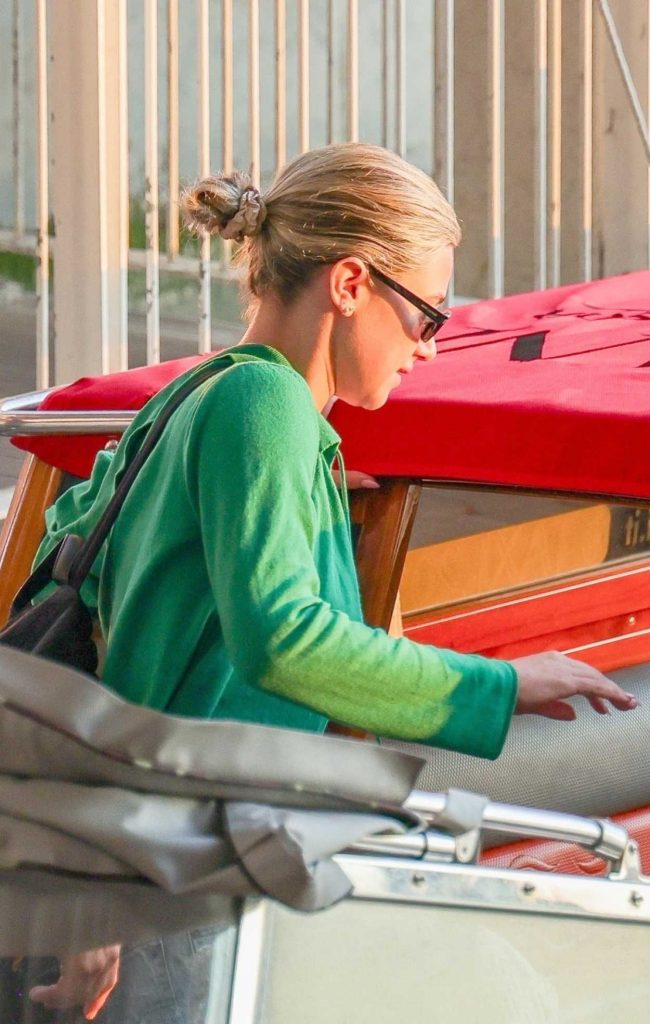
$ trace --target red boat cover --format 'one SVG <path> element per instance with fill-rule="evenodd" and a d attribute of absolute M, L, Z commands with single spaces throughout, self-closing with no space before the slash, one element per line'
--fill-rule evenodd
<path fill-rule="evenodd" d="M 420 477 L 650 498 L 650 475 L 645 461 L 650 447 L 650 270 L 611 278 L 458 307 L 439 337 L 439 356 L 429 365 L 419 365 L 394 393 L 383 409 L 370 413 L 337 401 L 330 416 L 341 435 L 347 466 L 379 475 Z M 165 382 L 195 362 L 196 357 L 97 379 L 84 379 L 47 397 L 43 409 L 136 409 Z M 94 452 L 106 439 L 34 438 L 14 442 L 49 462 L 78 475 L 88 474 Z"/>

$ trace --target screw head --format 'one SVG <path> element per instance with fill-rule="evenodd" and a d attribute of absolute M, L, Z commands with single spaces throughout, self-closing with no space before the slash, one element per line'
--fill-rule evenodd
<path fill-rule="evenodd" d="M 534 884 L 530 882 L 527 882 L 522 885 L 521 890 L 524 895 L 530 895 L 534 893 L 536 888 Z"/>
<path fill-rule="evenodd" d="M 637 891 L 634 891 L 630 894 L 629 901 L 634 907 L 639 907 L 643 903 L 644 899 L 643 895 Z"/>
<path fill-rule="evenodd" d="M 425 884 L 426 880 L 425 876 L 420 873 L 414 873 L 411 880 L 413 885 L 419 887 L 423 886 Z"/>

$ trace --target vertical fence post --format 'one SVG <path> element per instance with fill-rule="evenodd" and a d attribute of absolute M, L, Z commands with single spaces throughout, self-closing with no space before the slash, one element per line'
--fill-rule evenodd
<path fill-rule="evenodd" d="M 276 34 L 276 73 L 275 77 L 276 99 L 276 147 L 275 154 L 276 170 L 283 166 L 286 161 L 286 0 L 276 0 L 275 30 Z"/>
<path fill-rule="evenodd" d="M 146 314 L 147 362 L 151 364 L 160 362 L 159 260 L 159 179 L 158 148 L 158 34 L 157 0 L 144 0 L 145 21 L 144 62 L 145 103 L 144 107 L 145 129 L 145 198 L 146 274 Z"/>
<path fill-rule="evenodd" d="M 168 0 L 167 34 L 168 38 L 167 99 L 168 157 L 168 197 L 166 230 L 168 255 L 171 260 L 178 256 L 180 244 L 179 217 L 179 88 L 179 23 L 178 0 Z"/>
<path fill-rule="evenodd" d="M 106 123 L 105 146 L 106 176 L 107 293 L 106 298 L 107 337 L 107 367 L 110 373 L 128 368 L 128 279 L 129 231 L 128 102 L 127 32 L 127 0 L 112 0 L 106 7 L 105 29 L 106 33 Z"/>
<path fill-rule="evenodd" d="M 536 216 L 537 238 L 536 270 L 535 287 L 539 289 L 546 289 L 547 273 L 547 227 L 548 205 L 548 0 L 537 0 L 536 7 L 536 110 L 535 127 L 536 149 Z"/>
<path fill-rule="evenodd" d="M 122 358 L 125 292 L 122 286 L 124 252 L 122 176 L 116 166 L 123 169 L 127 132 L 120 89 L 120 67 L 119 50 L 124 41 L 120 26 L 121 5 L 107 0 L 68 0 L 46 6 L 51 25 L 51 99 L 53 120 L 51 181 L 56 240 L 56 274 L 54 292 L 55 334 L 55 383 L 63 383 L 84 374 L 97 374 L 120 368 Z M 107 154 L 122 154 L 118 160 L 107 160 Z M 71 46 L 71 40 L 81 40 L 83 45 Z"/>
<path fill-rule="evenodd" d="M 36 0 L 36 44 L 35 48 L 36 66 L 37 171 L 37 204 L 36 289 L 37 302 L 36 319 L 36 385 L 38 389 L 46 389 L 50 383 L 49 337 L 49 161 L 47 46 L 46 0 Z"/>
<path fill-rule="evenodd" d="M 261 168 L 260 117 L 260 36 L 259 13 L 259 0 L 249 0 L 249 125 L 250 165 L 251 177 L 256 187 L 260 186 Z"/>
<path fill-rule="evenodd" d="M 562 7 L 561 0 L 553 0 L 552 7 L 551 68 L 552 78 L 551 101 L 551 160 L 550 183 L 551 215 L 551 286 L 560 285 L 561 267 L 562 172 Z"/>
<path fill-rule="evenodd" d="M 490 49 L 491 151 L 490 269 L 490 293 L 492 297 L 501 297 L 504 293 L 504 149 L 505 95 L 505 36 L 504 21 L 505 13 L 504 0 L 492 0 L 490 16 Z"/>
<path fill-rule="evenodd" d="M 209 79 L 210 61 L 209 38 L 209 7 L 208 0 L 199 0 L 198 13 L 198 58 L 197 63 L 198 121 L 198 174 L 201 179 L 210 174 L 210 83 Z M 208 353 L 211 348 L 211 241 L 209 233 L 202 233 L 200 244 L 199 271 L 199 310 L 198 349 L 200 353 Z"/>
<path fill-rule="evenodd" d="M 327 13 L 327 142 L 331 144 L 334 140 L 334 107 L 335 103 L 334 54 L 334 47 L 336 20 L 335 13 L 334 0 L 328 0 Z"/>
<path fill-rule="evenodd" d="M 359 65 L 358 0 L 348 0 L 348 96 L 348 141 L 358 141 L 359 135 Z"/>
<path fill-rule="evenodd" d="M 310 127 L 310 34 L 309 5 L 308 0 L 300 0 L 299 7 L 299 149 L 302 154 L 309 149 Z"/>
<path fill-rule="evenodd" d="M 582 215 L 582 271 L 584 280 L 592 280 L 593 195 L 593 90 L 594 86 L 593 69 L 593 0 L 583 0 L 583 134 Z"/>
<path fill-rule="evenodd" d="M 396 83 L 395 98 L 396 150 L 400 156 L 405 156 L 406 152 L 406 21 L 404 0 L 397 0 L 395 14 L 395 29 L 396 63 L 395 73 Z"/>
<path fill-rule="evenodd" d="M 14 204 L 14 237 L 21 240 L 25 232 L 24 209 L 24 157 L 23 134 L 24 130 L 22 109 L 23 89 L 23 77 L 21 73 L 21 66 L 24 54 L 21 8 L 20 0 L 13 0 L 12 13 L 12 128 Z"/>

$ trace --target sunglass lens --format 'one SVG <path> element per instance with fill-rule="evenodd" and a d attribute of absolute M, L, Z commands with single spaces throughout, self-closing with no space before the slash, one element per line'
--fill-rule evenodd
<path fill-rule="evenodd" d="M 423 326 L 421 334 L 421 341 L 427 342 L 433 338 L 440 328 L 441 325 L 435 321 L 431 320 L 427 320 Z"/>

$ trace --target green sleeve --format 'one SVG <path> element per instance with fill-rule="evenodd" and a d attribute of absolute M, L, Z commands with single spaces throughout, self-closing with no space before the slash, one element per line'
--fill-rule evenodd
<path fill-rule="evenodd" d="M 255 364 L 224 375 L 214 387 L 214 399 L 198 403 L 186 444 L 186 481 L 200 521 L 206 559 L 229 658 L 242 678 L 269 691 L 305 705 L 330 718 L 386 736 L 401 737 L 492 758 L 500 754 L 518 691 L 515 670 L 509 663 L 448 652 L 392 637 L 351 618 L 322 599 L 314 553 L 318 527 L 311 498 L 318 456 L 318 421 L 307 385 L 289 368 Z"/>

